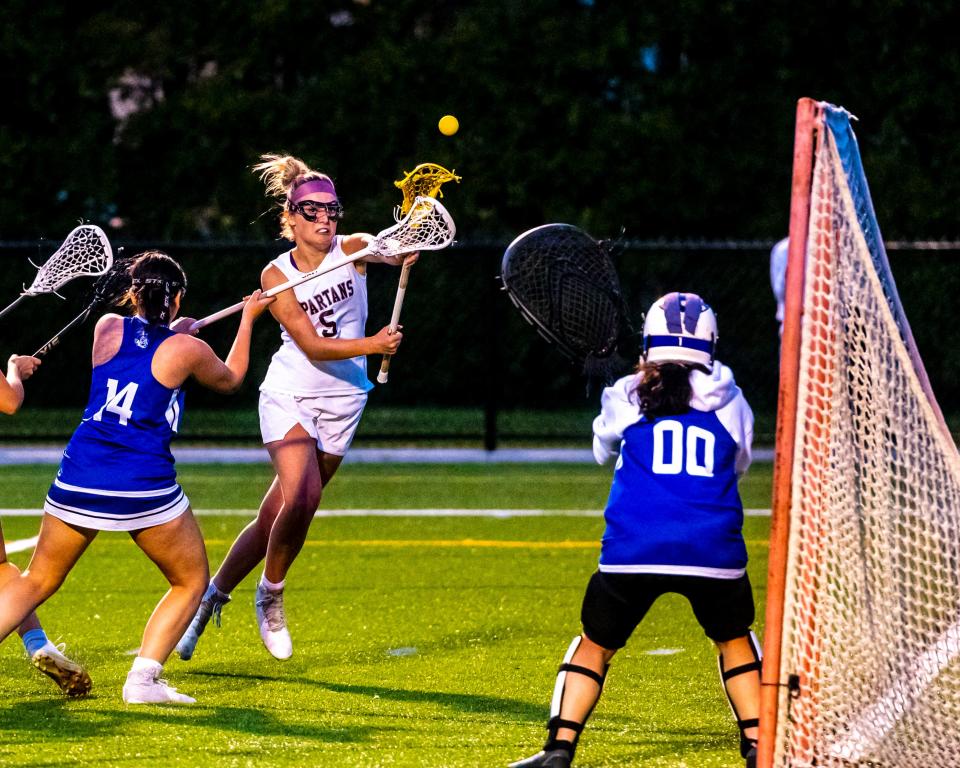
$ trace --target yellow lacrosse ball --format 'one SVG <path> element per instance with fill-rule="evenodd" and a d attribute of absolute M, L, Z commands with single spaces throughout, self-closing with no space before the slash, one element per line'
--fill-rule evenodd
<path fill-rule="evenodd" d="M 456 134 L 459 128 L 459 121 L 454 115 L 445 115 L 438 121 L 438 129 L 443 135 L 450 136 Z"/>

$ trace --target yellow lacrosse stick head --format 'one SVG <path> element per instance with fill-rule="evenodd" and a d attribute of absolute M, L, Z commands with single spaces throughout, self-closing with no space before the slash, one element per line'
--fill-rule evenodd
<path fill-rule="evenodd" d="M 440 188 L 444 183 L 452 181 L 459 183 L 462 179 L 452 171 L 434 163 L 423 163 L 418 165 L 411 171 L 406 173 L 403 179 L 394 182 L 395 186 L 403 192 L 403 201 L 400 207 L 400 214 L 404 215 L 409 212 L 418 196 L 432 197 L 437 199 L 443 196 Z"/>

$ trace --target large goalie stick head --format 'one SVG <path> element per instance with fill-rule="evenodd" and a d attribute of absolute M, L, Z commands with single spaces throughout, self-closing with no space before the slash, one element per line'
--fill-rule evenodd
<path fill-rule="evenodd" d="M 403 179 L 394 182 L 394 186 L 401 190 L 403 197 L 401 205 L 396 208 L 394 214 L 395 218 L 398 222 L 412 208 L 417 197 L 429 197 L 437 199 L 443 196 L 441 189 L 443 184 L 451 181 L 459 183 L 462 179 L 454 173 L 435 163 L 421 163 L 411 171 L 406 173 Z"/>
<path fill-rule="evenodd" d="M 426 196 L 418 196 L 407 214 L 395 225 L 378 233 L 371 247 L 373 251 L 383 256 L 391 257 L 418 251 L 440 250 L 450 245 L 453 241 L 456 234 L 456 228 L 453 219 L 442 204 L 434 198 Z"/>
<path fill-rule="evenodd" d="M 559 223 L 540 226 L 523 233 L 508 246 L 502 259 L 501 280 L 510 298 L 522 315 L 545 338 L 571 359 L 583 364 L 586 374 L 608 379 L 619 369 L 627 366 L 629 362 L 617 353 L 617 347 L 633 335 L 618 278 L 606 244 L 599 242 L 582 230 L 572 225 Z"/>

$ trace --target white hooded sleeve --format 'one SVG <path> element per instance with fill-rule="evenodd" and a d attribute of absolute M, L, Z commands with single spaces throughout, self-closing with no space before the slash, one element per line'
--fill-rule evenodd
<path fill-rule="evenodd" d="M 606 464 L 619 455 L 623 434 L 627 427 L 637 422 L 641 416 L 637 402 L 632 396 L 637 382 L 637 375 L 630 375 L 620 379 L 611 386 L 604 389 L 601 399 L 601 413 L 594 419 L 593 426 L 594 435 L 593 444 L 593 455 L 598 464 Z"/>
<path fill-rule="evenodd" d="M 700 410 L 714 413 L 738 446 L 735 469 L 738 476 L 742 476 L 747 470 L 752 460 L 752 446 L 754 417 L 751 409 L 735 381 L 731 370 L 717 361 L 708 375 L 695 370 L 691 376 L 692 397 L 691 405 Z"/>

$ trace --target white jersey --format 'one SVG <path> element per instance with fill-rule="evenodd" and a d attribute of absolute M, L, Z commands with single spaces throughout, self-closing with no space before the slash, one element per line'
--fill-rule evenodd
<path fill-rule="evenodd" d="M 261 391 L 275 392 L 297 396 L 335 395 L 365 393 L 374 387 L 367 377 L 365 356 L 329 361 L 313 361 L 308 358 L 283 327 L 281 333 L 282 344 L 273 357 L 265 378 L 260 387 Z M 358 272 L 354 263 L 350 263 L 292 288 L 297 300 L 313 324 L 319 336 L 329 338 L 359 339 L 366 336 L 367 302 L 366 277 Z M 270 262 L 289 280 L 304 274 L 296 265 L 290 250 Z M 338 235 L 326 258 L 337 259 L 344 255 Z"/>

